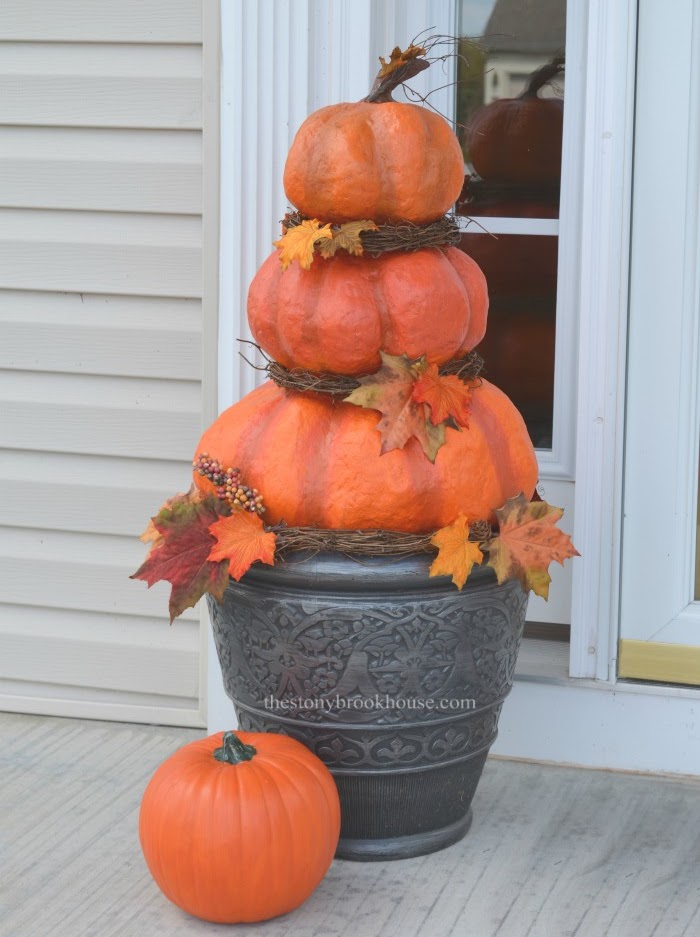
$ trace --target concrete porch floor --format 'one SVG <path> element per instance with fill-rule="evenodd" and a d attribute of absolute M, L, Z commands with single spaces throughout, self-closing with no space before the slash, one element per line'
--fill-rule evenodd
<path fill-rule="evenodd" d="M 277 937 L 450 937 L 698 937 L 700 933 L 700 781 L 636 775 L 489 760 L 475 799 L 473 828 L 462 842 L 431 856 L 403 861 L 365 864 L 335 861 L 319 888 L 301 908 L 283 918 L 257 925 L 238 925 L 238 933 Z M 143 862 L 137 836 L 138 807 L 143 790 L 155 767 L 179 746 L 203 734 L 191 730 L 0 714 L 0 937 L 200 937 L 234 930 L 192 919 L 173 906 L 159 893 Z"/>

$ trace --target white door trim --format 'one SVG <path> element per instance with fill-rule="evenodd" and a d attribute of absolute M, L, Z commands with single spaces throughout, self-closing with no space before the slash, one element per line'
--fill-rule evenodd
<path fill-rule="evenodd" d="M 574 541 L 582 556 L 573 561 L 572 613 L 570 676 L 614 680 L 619 614 L 619 586 L 625 380 L 636 42 L 636 0 L 611 3 L 606 0 L 573 0 L 583 23 L 583 7 L 587 9 L 584 113 L 580 139 L 583 160 L 580 211 L 578 394 L 576 430 L 576 502 Z"/>
<path fill-rule="evenodd" d="M 694 601 L 700 423 L 700 181 L 700 7 L 691 0 L 679 0 L 670 18 L 668 6 L 658 0 L 641 0 L 633 221 L 627 439 L 626 444 L 624 545 L 623 552 L 621 638 L 635 640 L 700 645 L 700 603 Z M 659 176 L 659 159 L 663 153 L 663 184 Z M 667 94 L 672 80 L 675 93 Z"/>

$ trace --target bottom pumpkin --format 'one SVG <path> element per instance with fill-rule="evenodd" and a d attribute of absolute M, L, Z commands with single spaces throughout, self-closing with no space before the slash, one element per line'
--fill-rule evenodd
<path fill-rule="evenodd" d="M 510 400 L 496 387 L 482 378 L 472 394 L 469 428 L 462 431 L 447 429 L 447 440 L 431 465 L 414 437 L 404 447 L 381 454 L 378 412 L 327 398 L 319 394 L 288 392 L 267 381 L 220 415 L 202 436 L 196 452 L 205 452 L 225 466 L 239 467 L 247 483 L 259 489 L 265 497 L 265 523 L 328 529 L 383 529 L 414 533 L 432 532 L 453 522 L 461 511 L 471 519 L 495 519 L 493 512 L 521 491 L 529 501 L 537 482 L 538 463 L 522 417 Z M 199 489 L 213 493 L 214 485 L 195 470 L 194 481 Z"/>
<path fill-rule="evenodd" d="M 336 849 L 340 827 L 340 809 L 336 785 L 328 769 L 305 746 L 291 738 L 274 733 L 220 733 L 185 745 L 159 767 L 144 792 L 139 819 L 139 836 L 147 866 L 164 895 L 185 912 L 215 923 L 260 922 L 291 911 L 306 900 L 327 872 Z"/>

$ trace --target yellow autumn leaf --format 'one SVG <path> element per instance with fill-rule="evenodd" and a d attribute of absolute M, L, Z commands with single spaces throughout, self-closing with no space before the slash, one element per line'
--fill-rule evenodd
<path fill-rule="evenodd" d="M 461 591 L 474 565 L 480 564 L 483 558 L 483 554 L 479 547 L 478 543 L 469 540 L 470 532 L 466 516 L 460 513 L 458 517 L 452 524 L 438 530 L 431 539 L 431 543 L 438 548 L 438 554 L 431 566 L 429 572 L 429 576 L 449 575 L 456 586 Z"/>
<path fill-rule="evenodd" d="M 333 234 L 330 223 L 325 225 L 315 219 L 306 219 L 296 226 L 288 228 L 281 238 L 274 242 L 274 246 L 278 248 L 282 269 L 286 270 L 295 259 L 303 269 L 309 270 L 314 258 L 314 248 L 317 242 L 332 238 Z"/>

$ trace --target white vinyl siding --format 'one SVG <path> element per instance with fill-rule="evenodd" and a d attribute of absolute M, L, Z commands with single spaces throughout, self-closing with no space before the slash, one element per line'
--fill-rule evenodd
<path fill-rule="evenodd" d="M 167 496 L 189 487 L 189 463 L 202 425 L 202 1 L 193 0 L 5 0 L 0 10 L 0 441 L 0 709 L 202 726 L 199 612 L 190 609 L 170 628 L 167 617 L 167 588 L 128 580 L 146 552 L 137 539 L 147 520 Z"/>

